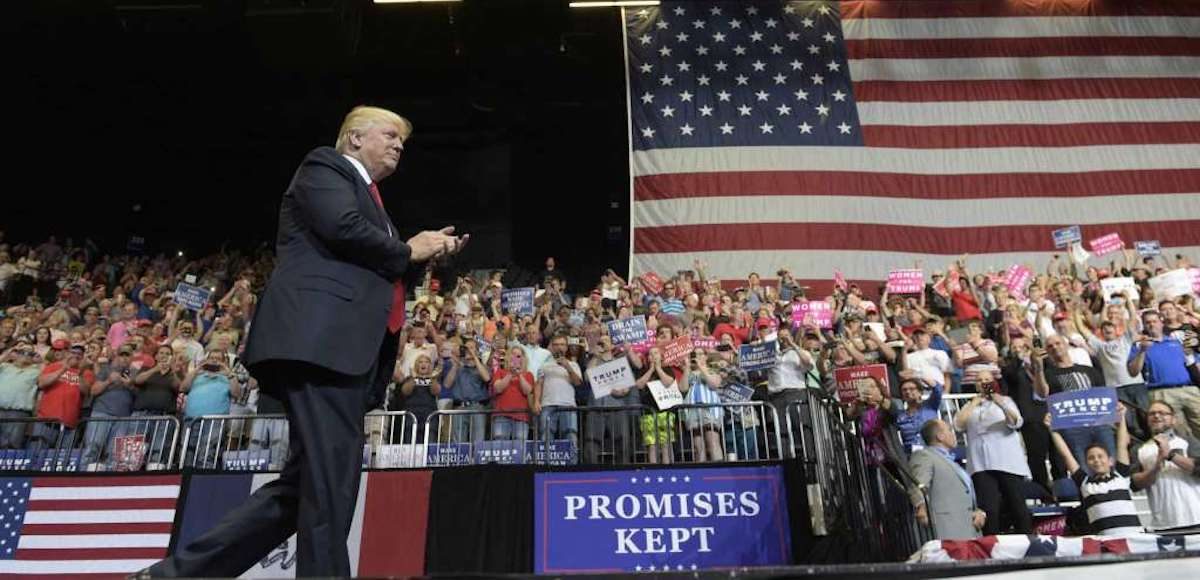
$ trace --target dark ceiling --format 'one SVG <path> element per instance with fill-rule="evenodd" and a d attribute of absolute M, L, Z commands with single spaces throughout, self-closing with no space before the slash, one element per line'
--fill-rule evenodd
<path fill-rule="evenodd" d="M 15 206 L 5 222 L 10 238 L 29 239 L 49 234 L 97 238 L 113 247 L 132 234 L 144 235 L 153 248 L 203 250 L 228 240 L 243 245 L 272 237 L 278 198 L 301 156 L 312 147 L 332 143 L 342 115 L 356 103 L 385 105 L 410 118 L 416 127 L 399 172 L 384 184 L 385 199 L 397 222 L 412 230 L 453 222 L 482 240 L 463 260 L 482 267 L 513 261 L 532 266 L 551 253 L 576 269 L 623 268 L 627 253 L 628 183 L 620 23 L 616 9 L 569 9 L 566 0 L 470 0 L 454 4 L 373 5 L 369 0 L 86 0 L 35 2 L 15 33 L 15 79 L 18 162 L 31 185 L 10 191 Z"/>

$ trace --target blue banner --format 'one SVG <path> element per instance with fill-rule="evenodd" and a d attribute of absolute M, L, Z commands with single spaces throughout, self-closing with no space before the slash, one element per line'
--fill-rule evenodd
<path fill-rule="evenodd" d="M 1064 248 L 1072 243 L 1079 242 L 1082 240 L 1080 226 L 1076 225 L 1056 230 L 1053 231 L 1053 237 L 1056 248 Z"/>
<path fill-rule="evenodd" d="M 572 440 L 553 440 L 548 442 L 549 448 L 546 441 L 526 441 L 524 462 L 529 463 L 557 466 L 575 465 L 578 459 L 576 446 Z"/>
<path fill-rule="evenodd" d="M 1051 417 L 1051 429 L 1056 430 L 1114 424 L 1119 420 L 1119 413 L 1117 408 L 1118 398 L 1115 387 L 1093 387 L 1087 389 L 1050 395 L 1047 401 Z"/>
<path fill-rule="evenodd" d="M 646 321 L 644 317 L 639 316 L 626 319 L 609 321 L 607 324 L 609 333 L 614 345 L 622 345 L 635 344 L 643 342 L 647 339 L 647 330 Z"/>
<path fill-rule="evenodd" d="M 740 368 L 746 371 L 751 371 L 767 369 L 776 366 L 777 362 L 777 348 L 775 340 L 756 344 L 748 344 L 740 346 L 739 353 L 739 364 Z"/>
<path fill-rule="evenodd" d="M 474 444 L 474 460 L 476 464 L 525 464 L 526 448 L 526 442 L 518 440 L 495 440 L 493 441 L 482 441 Z"/>
<path fill-rule="evenodd" d="M 501 308 L 506 311 L 512 314 L 523 315 L 532 315 L 534 312 L 534 303 L 535 289 L 531 287 L 502 290 L 501 296 Z"/>
<path fill-rule="evenodd" d="M 540 574 L 575 573 L 614 573 L 652 571 L 686 571 L 749 566 L 773 566 L 790 564 L 790 537 L 782 472 L 779 466 L 726 468 L 552 473 L 535 474 L 535 572 Z"/>
<path fill-rule="evenodd" d="M 1139 255 L 1144 257 L 1161 255 L 1161 243 L 1157 240 L 1146 240 L 1144 241 L 1136 241 L 1135 244 L 1136 251 Z"/>
<path fill-rule="evenodd" d="M 440 466 L 469 465 L 473 464 L 474 456 L 472 452 L 472 445 L 469 443 L 445 443 L 441 444 L 429 444 L 427 447 L 427 466 Z"/>
<path fill-rule="evenodd" d="M 7 450 L 0 450 L 0 470 L 27 470 L 31 468 L 33 458 L 28 450 L 18 449 L 11 449 Z"/>
<path fill-rule="evenodd" d="M 227 451 L 224 454 L 223 459 L 225 470 L 232 471 L 266 471 L 269 467 L 270 463 L 271 453 L 269 449 L 259 449 L 257 450 Z"/>
<path fill-rule="evenodd" d="M 187 309 L 195 311 L 202 310 L 209 301 L 211 296 L 211 291 L 207 289 L 190 284 L 180 282 L 177 287 L 174 294 L 174 301 L 181 306 Z"/>

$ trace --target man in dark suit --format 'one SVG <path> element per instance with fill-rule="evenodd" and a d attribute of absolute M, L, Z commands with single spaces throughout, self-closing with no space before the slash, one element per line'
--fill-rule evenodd
<path fill-rule="evenodd" d="M 346 546 L 358 493 L 364 436 L 362 420 L 389 380 L 398 348 L 398 332 L 403 323 L 405 278 L 421 274 L 416 264 L 460 251 L 468 236 L 454 237 L 452 228 L 423 232 L 403 242 L 384 209 L 376 184 L 395 170 L 412 124 L 389 110 L 358 106 L 346 116 L 334 148 L 320 147 L 309 153 L 295 174 L 281 204 L 276 251 L 278 263 L 257 307 L 243 359 L 266 393 L 282 401 L 290 424 L 290 455 L 278 480 L 263 486 L 242 505 L 230 512 L 210 531 L 147 570 L 150 576 L 238 576 L 294 533 L 298 534 L 297 576 L 349 576 L 352 572 Z"/>

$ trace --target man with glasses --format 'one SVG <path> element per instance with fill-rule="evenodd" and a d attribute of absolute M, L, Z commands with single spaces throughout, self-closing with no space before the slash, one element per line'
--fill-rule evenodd
<path fill-rule="evenodd" d="M 134 350 L 132 344 L 124 344 L 117 352 L 116 357 L 110 360 L 104 357 L 97 359 L 99 369 L 96 382 L 91 386 L 91 394 L 94 398 L 92 404 L 92 412 L 87 422 L 84 438 L 84 450 L 82 465 L 90 471 L 99 469 L 100 465 L 111 458 L 115 438 L 125 434 L 131 423 L 112 419 L 131 416 L 136 390 L 132 382 L 133 371 L 131 367 Z"/>
<path fill-rule="evenodd" d="M 188 320 L 182 320 L 175 327 L 175 333 L 169 344 L 174 352 L 188 362 L 188 371 L 194 370 L 205 357 L 205 350 L 203 346 L 195 337 L 195 326 L 193 322 Z"/>
<path fill-rule="evenodd" d="M 41 365 L 37 364 L 37 355 L 29 341 L 20 341 L 0 358 L 0 420 L 5 420 L 0 425 L 0 449 L 21 449 L 24 444 L 24 435 L 27 424 L 19 421 L 7 421 L 13 419 L 27 418 L 32 415 L 37 389 L 37 380 L 41 370 Z"/>
<path fill-rule="evenodd" d="M 1176 432 L 1176 410 L 1168 402 L 1154 401 L 1149 407 L 1147 415 L 1149 427 L 1154 437 L 1136 449 L 1134 465 L 1133 484 L 1136 489 L 1146 489 L 1152 518 L 1150 529 L 1157 532 L 1174 531 L 1200 526 L 1200 444 L 1193 437 Z"/>

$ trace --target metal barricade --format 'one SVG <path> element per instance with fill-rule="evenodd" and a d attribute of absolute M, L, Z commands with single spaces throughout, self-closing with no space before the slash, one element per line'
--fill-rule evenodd
<path fill-rule="evenodd" d="M 453 409 L 432 412 L 417 429 L 424 434 L 420 442 L 426 454 L 426 460 L 422 465 L 437 466 L 471 465 L 481 463 L 524 463 L 529 450 L 528 443 L 539 441 L 537 415 L 528 410 Z"/>
<path fill-rule="evenodd" d="M 229 463 L 233 469 L 266 470 L 279 470 L 286 460 L 289 433 L 287 420 L 284 414 L 264 414 L 260 415 L 209 415 L 185 419 L 179 469 L 224 470 Z"/>
<path fill-rule="evenodd" d="M 99 416 L 82 419 L 75 427 L 69 427 L 56 420 L 35 418 L 6 418 L 0 422 L 4 450 L 0 452 L 0 469 L 42 471 L 128 471 L 169 469 L 174 459 L 179 423 L 175 417 L 164 416 L 110 417 Z"/>
<path fill-rule="evenodd" d="M 682 404 L 672 408 L 678 418 L 676 425 L 678 458 L 683 462 L 736 462 L 778 460 L 784 457 L 778 414 L 774 407 L 763 401 Z"/>
<path fill-rule="evenodd" d="M 840 407 L 837 402 L 817 390 L 805 390 L 802 400 L 789 403 L 785 408 L 784 418 L 791 456 L 802 461 L 808 483 L 807 489 L 814 532 L 819 535 L 827 534 L 834 521 L 847 515 L 844 510 L 851 497 L 849 474 L 852 467 L 849 461 L 847 446 L 847 434 Z"/>
<path fill-rule="evenodd" d="M 580 438 L 582 442 L 578 463 L 588 465 L 631 465 L 648 461 L 647 440 L 654 439 L 659 430 L 658 423 L 660 419 L 650 408 L 639 405 L 622 406 L 588 406 L 575 409 L 578 419 Z M 551 433 L 547 432 L 543 434 L 546 440 L 550 439 Z"/>
<path fill-rule="evenodd" d="M 947 394 L 943 395 L 941 406 L 938 411 L 938 418 L 948 423 L 953 428 L 955 428 L 954 419 L 958 411 L 978 395 L 972 394 L 959 393 L 957 394 Z M 963 433 L 959 431 L 960 436 Z"/>
<path fill-rule="evenodd" d="M 165 415 L 144 415 L 142 416 L 118 417 L 97 416 L 83 419 L 75 432 L 81 447 L 81 469 L 89 471 L 129 471 L 143 469 L 152 471 L 170 469 L 174 466 L 180 433 L 180 422 L 177 417 Z"/>

